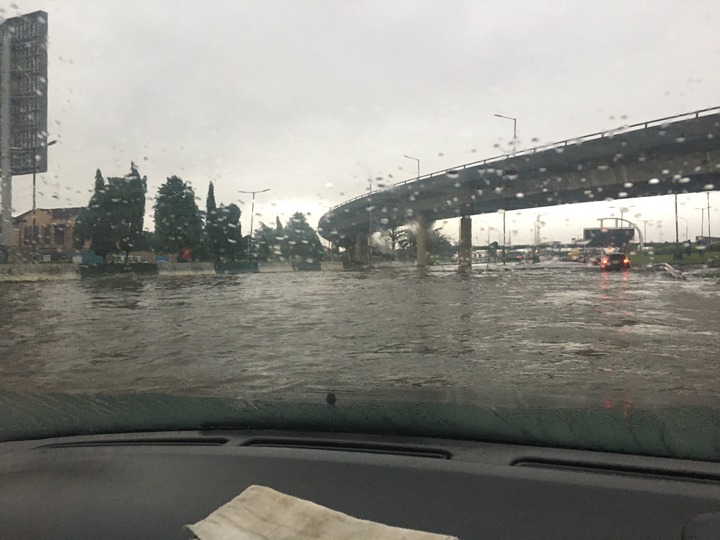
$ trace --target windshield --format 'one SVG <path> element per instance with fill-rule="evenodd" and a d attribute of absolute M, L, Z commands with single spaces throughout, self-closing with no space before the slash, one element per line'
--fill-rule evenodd
<path fill-rule="evenodd" d="M 621 2 L 299 2 L 59 2 L 25 0 L 1 9 L 2 247 L 0 267 L 0 438 L 6 440 L 89 433 L 249 426 L 412 434 L 719 460 L 720 232 L 720 133 L 719 12 L 711 1 Z"/>

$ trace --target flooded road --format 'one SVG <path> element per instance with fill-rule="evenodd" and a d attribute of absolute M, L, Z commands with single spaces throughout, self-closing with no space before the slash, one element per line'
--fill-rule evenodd
<path fill-rule="evenodd" d="M 486 272 L 463 278 L 450 271 L 420 276 L 412 269 L 346 273 L 341 272 L 89 280 L 76 282 L 16 283 L 0 284 L 0 390 L 23 392 L 155 392 L 245 398 L 261 396 L 313 395 L 327 392 L 408 397 L 441 395 L 446 400 L 462 400 L 488 391 L 516 396 L 546 395 L 561 400 L 590 394 L 599 398 L 683 402 L 711 402 L 720 406 L 720 286 L 717 279 L 674 280 L 665 275 L 641 272 L 607 273 L 580 271 L 570 265 L 560 268 Z"/>

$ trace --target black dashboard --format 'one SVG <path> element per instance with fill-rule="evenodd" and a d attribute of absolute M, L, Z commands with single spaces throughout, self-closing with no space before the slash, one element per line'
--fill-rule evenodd
<path fill-rule="evenodd" d="M 645 457 L 572 450 L 454 440 L 348 434 L 271 431 L 207 431 L 83 436 L 0 443 L 0 538 L 193 538 L 184 525 L 199 521 L 255 483 L 361 518 L 396 526 L 452 535 L 464 539 L 487 538 L 566 538 L 701 539 L 720 538 L 720 463 Z"/>

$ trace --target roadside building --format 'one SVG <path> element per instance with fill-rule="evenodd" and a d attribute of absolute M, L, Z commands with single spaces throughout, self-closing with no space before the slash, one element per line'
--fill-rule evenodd
<path fill-rule="evenodd" d="M 73 231 L 77 219 L 83 207 L 72 207 L 70 208 L 54 208 L 48 209 L 38 208 L 34 211 L 30 210 L 15 217 L 13 221 L 15 231 L 14 244 L 19 254 L 32 258 L 34 253 L 46 259 L 56 260 L 66 258 L 73 252 Z"/>
<path fill-rule="evenodd" d="M 696 240 L 695 241 L 697 245 L 701 245 L 720 244 L 720 237 L 704 236 L 696 236 Z"/>

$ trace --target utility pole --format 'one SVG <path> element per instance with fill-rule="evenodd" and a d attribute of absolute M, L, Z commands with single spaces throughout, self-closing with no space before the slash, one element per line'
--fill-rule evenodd
<path fill-rule="evenodd" d="M 1 191 L 2 201 L 1 223 L 2 229 L 1 243 L 7 255 L 12 251 L 13 243 L 12 199 L 11 146 L 11 87 L 10 83 L 11 75 L 11 56 L 12 32 L 0 30 L 2 34 L 1 59 L 0 64 L 2 71 L 0 75 L 0 132 L 1 147 L 0 152 L 0 167 L 2 171 L 2 187 Z"/>
<path fill-rule="evenodd" d="M 37 208 L 36 203 L 36 184 L 37 162 L 38 158 L 37 153 L 37 148 L 33 148 L 33 162 L 32 185 L 32 211 L 33 215 L 32 220 L 32 245 L 33 261 L 35 263 L 37 251 L 36 228 L 36 212 Z M 58 140 L 52 140 L 45 145 L 50 146 L 55 144 Z M 40 236 L 38 232 L 38 237 Z"/>

